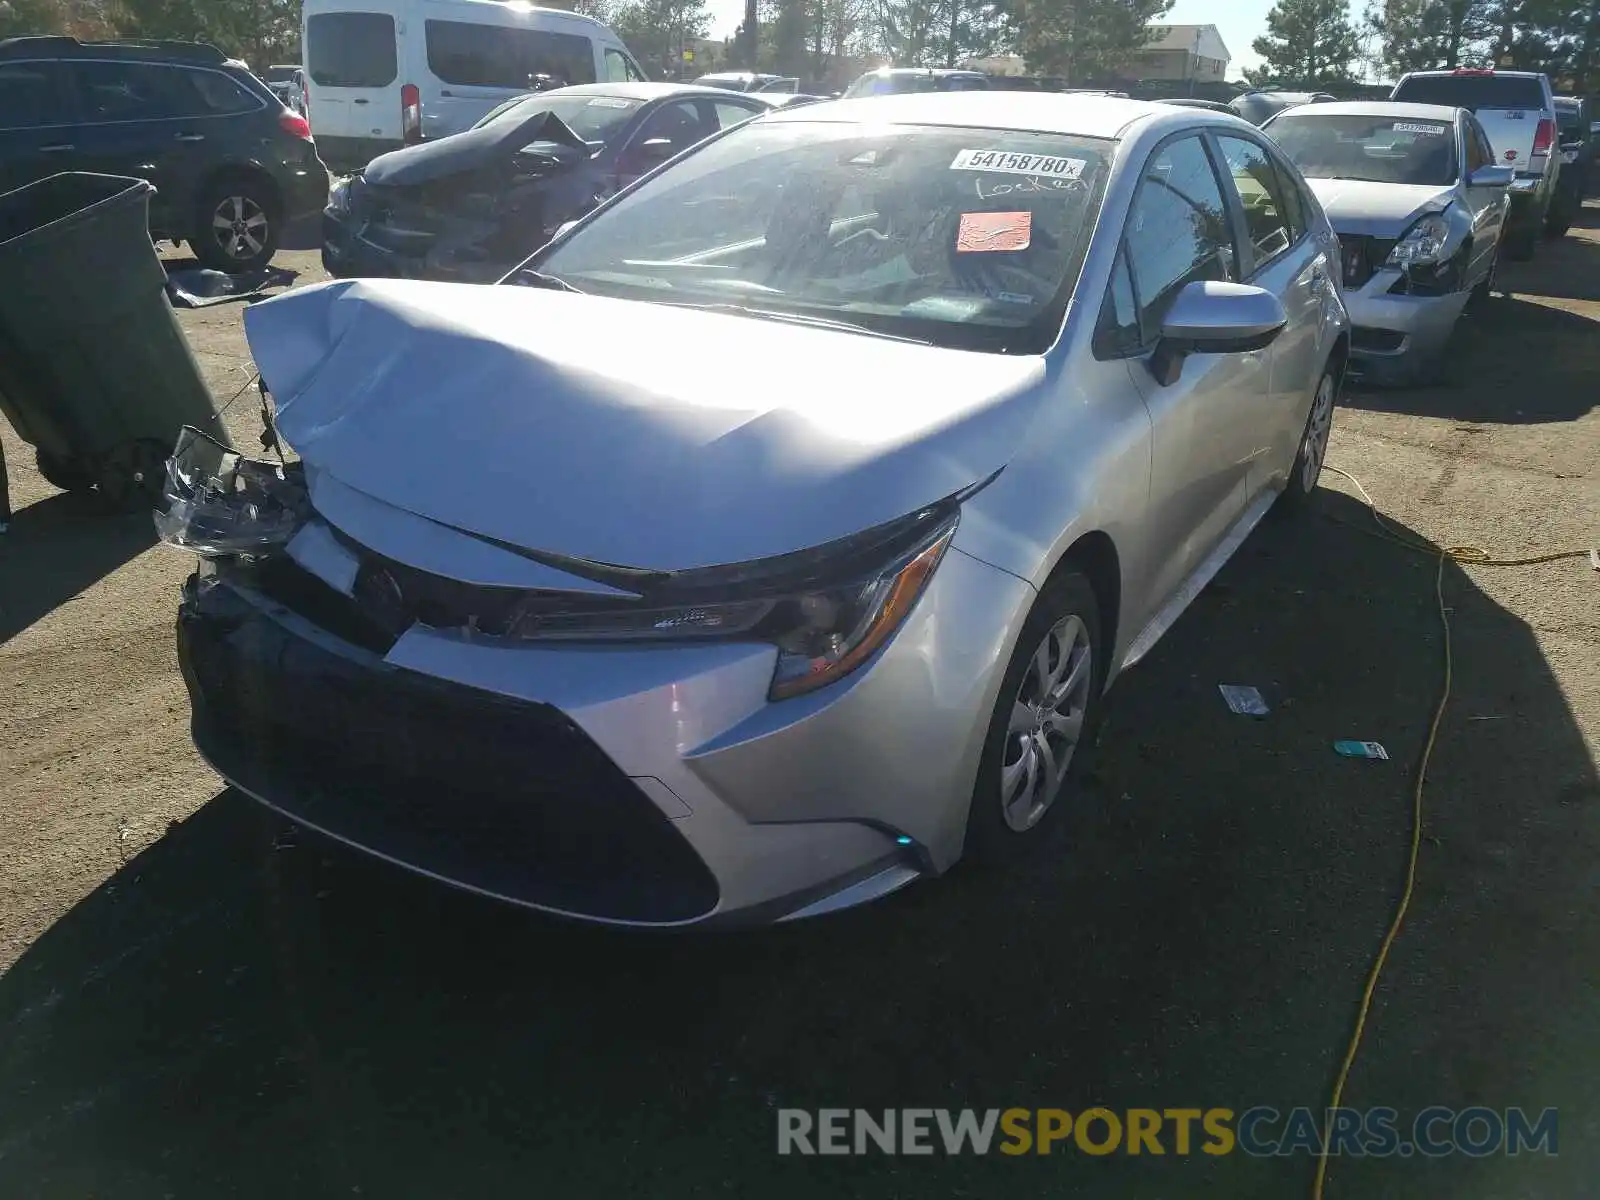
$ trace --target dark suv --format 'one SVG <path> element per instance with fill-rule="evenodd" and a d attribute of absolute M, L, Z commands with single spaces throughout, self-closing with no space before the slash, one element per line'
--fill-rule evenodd
<path fill-rule="evenodd" d="M 202 264 L 232 273 L 260 266 L 272 258 L 285 223 L 318 213 L 325 203 L 329 181 L 304 117 L 287 110 L 277 96 L 245 67 L 207 44 L 163 42 L 85 42 L 54 36 L 0 40 L 0 193 L 65 170 L 86 171 L 145 178 L 157 188 L 150 211 L 152 237 L 188 242 Z"/>

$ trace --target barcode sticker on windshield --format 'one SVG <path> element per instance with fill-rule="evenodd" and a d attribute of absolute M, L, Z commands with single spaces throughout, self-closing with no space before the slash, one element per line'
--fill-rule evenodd
<path fill-rule="evenodd" d="M 1086 160 L 1039 154 L 1014 153 L 996 149 L 963 149 L 957 154 L 949 169 L 1026 175 L 1073 180 L 1079 179 L 1086 165 Z"/>
<path fill-rule="evenodd" d="M 1441 125 L 1401 122 L 1395 122 L 1392 127 L 1395 133 L 1406 133 L 1423 136 L 1441 136 L 1447 132 L 1447 126 Z"/>
<path fill-rule="evenodd" d="M 611 108 L 627 108 L 630 102 L 625 99 L 609 97 L 597 97 L 588 101 L 588 106 L 595 106 Z"/>

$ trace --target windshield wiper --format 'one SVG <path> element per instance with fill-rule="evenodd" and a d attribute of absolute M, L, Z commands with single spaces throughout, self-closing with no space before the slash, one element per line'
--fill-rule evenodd
<path fill-rule="evenodd" d="M 541 273 L 530 268 L 524 268 L 515 272 L 511 278 L 511 282 L 523 286 L 537 287 L 577 294 L 584 294 L 581 290 L 565 280 L 553 275 Z"/>
<path fill-rule="evenodd" d="M 728 303 L 702 303 L 664 300 L 657 302 L 673 306 L 770 320 L 787 323 L 863 334 L 874 337 L 920 345 L 933 345 L 928 339 L 889 333 L 848 321 L 775 310 L 762 309 Z"/>

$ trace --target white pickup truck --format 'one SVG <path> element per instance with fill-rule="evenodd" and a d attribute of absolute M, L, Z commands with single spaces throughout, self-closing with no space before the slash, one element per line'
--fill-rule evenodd
<path fill-rule="evenodd" d="M 1497 165 L 1513 168 L 1510 223 L 1503 238 L 1507 258 L 1530 259 L 1546 226 L 1554 224 L 1551 209 L 1561 165 L 1556 143 L 1557 128 L 1554 98 L 1548 77 L 1538 73 L 1464 68 L 1454 70 L 1410 72 L 1402 77 L 1391 92 L 1391 100 L 1446 105 L 1473 111 L 1490 141 Z"/>

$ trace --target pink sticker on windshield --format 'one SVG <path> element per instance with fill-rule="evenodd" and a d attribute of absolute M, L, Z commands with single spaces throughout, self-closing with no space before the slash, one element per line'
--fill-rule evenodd
<path fill-rule="evenodd" d="M 1031 241 L 1031 211 L 963 213 L 960 219 L 956 249 L 958 253 L 1022 251 L 1028 248 Z"/>

